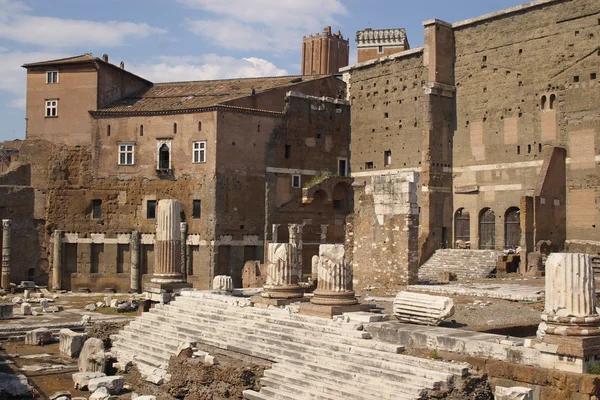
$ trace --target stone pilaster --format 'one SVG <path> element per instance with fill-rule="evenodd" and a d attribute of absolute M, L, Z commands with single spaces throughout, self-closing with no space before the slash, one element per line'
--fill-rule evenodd
<path fill-rule="evenodd" d="M 345 262 L 345 250 L 343 244 L 327 244 L 319 246 L 319 252 L 318 273 L 317 288 L 314 292 L 314 296 L 311 300 L 312 304 L 333 306 L 352 305 L 359 303 L 352 288 L 352 271 L 350 265 Z"/>
<path fill-rule="evenodd" d="M 130 263 L 130 291 L 137 294 L 140 290 L 140 270 L 139 266 L 140 256 L 140 233 L 137 231 L 132 231 L 130 238 L 130 254 L 131 258 Z"/>
<path fill-rule="evenodd" d="M 10 290 L 11 259 L 11 229 L 12 221 L 8 219 L 3 219 L 2 222 L 3 231 L 2 234 L 2 252 L 1 275 L 1 288 L 7 291 Z"/>
<path fill-rule="evenodd" d="M 62 236 L 63 232 L 60 230 L 55 230 L 54 233 L 53 258 L 52 273 L 52 290 L 62 290 L 62 271 L 63 267 L 62 263 L 63 255 Z"/>
<path fill-rule="evenodd" d="M 181 238 L 181 269 L 183 280 L 187 282 L 187 229 L 188 227 L 186 222 L 181 222 L 180 226 Z"/>
<path fill-rule="evenodd" d="M 181 270 L 181 233 L 180 228 L 181 219 L 180 214 L 181 210 L 179 200 L 167 199 L 165 200 L 159 200 L 157 206 L 157 225 L 155 245 L 155 270 L 151 282 L 159 284 L 181 283 L 184 282 Z"/>
<path fill-rule="evenodd" d="M 268 261 L 266 282 L 261 296 L 266 298 L 283 299 L 298 298 L 303 296 L 301 288 L 298 284 L 298 274 L 296 264 L 294 260 L 292 245 L 288 243 L 268 243 Z"/>

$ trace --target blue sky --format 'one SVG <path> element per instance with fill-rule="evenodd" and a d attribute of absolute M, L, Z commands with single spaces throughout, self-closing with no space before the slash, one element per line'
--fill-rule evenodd
<path fill-rule="evenodd" d="M 405 27 L 411 47 L 421 46 L 423 42 L 422 21 L 432 18 L 455 22 L 522 4 L 523 0 L 296 0 L 109 0 L 100 1 L 78 0 L 0 0 L 0 122 L 0 140 L 25 139 L 25 94 L 26 72 L 20 67 L 23 63 L 63 57 L 90 52 L 97 56 L 107 53 L 114 64 L 124 61 L 127 69 L 155 82 L 298 74 L 300 70 L 302 36 L 320 32 L 328 24 L 351 39 L 351 63 L 356 60 L 355 31 L 369 27 L 376 29 Z"/>

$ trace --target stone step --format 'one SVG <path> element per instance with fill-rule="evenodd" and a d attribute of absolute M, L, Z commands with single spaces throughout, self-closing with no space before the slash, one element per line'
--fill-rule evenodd
<path fill-rule="evenodd" d="M 232 314 L 249 316 L 256 316 L 256 318 L 266 318 L 265 322 L 281 324 L 303 328 L 309 327 L 315 331 L 339 335 L 366 338 L 365 332 L 362 331 L 363 324 L 358 322 L 349 322 L 302 315 L 291 313 L 283 309 L 275 309 L 273 310 L 254 307 L 237 307 L 217 302 L 211 302 L 201 303 L 185 297 L 180 297 L 169 305 L 163 307 L 187 305 L 193 309 L 200 310 L 213 309 L 220 309 L 228 312 L 226 314 Z"/>
<path fill-rule="evenodd" d="M 319 350 L 318 354 L 323 354 L 323 350 L 329 353 L 333 351 L 339 352 L 338 358 L 348 358 L 350 359 L 362 356 L 374 358 L 380 361 L 399 362 L 417 367 L 421 367 L 424 363 L 424 359 L 395 353 L 368 349 L 362 349 L 358 347 L 347 347 L 329 343 L 324 343 L 313 338 L 301 343 L 293 342 L 286 339 L 281 339 L 277 337 L 277 332 L 269 331 L 257 331 L 248 334 L 246 333 L 241 334 L 243 330 L 248 329 L 240 323 L 235 323 L 228 326 L 228 329 L 210 330 L 209 334 L 219 335 L 241 336 L 244 340 L 253 341 L 257 338 L 261 338 L 265 342 L 269 341 L 273 343 L 286 345 L 297 348 L 310 354 L 317 347 Z M 176 324 L 182 325 L 181 329 L 187 329 L 193 327 L 198 331 L 205 331 L 212 326 L 204 321 L 183 321 L 175 316 L 170 316 L 177 319 Z M 462 376 L 465 372 L 465 368 L 455 366 L 450 373 Z M 327 350 L 322 347 L 318 347 L 325 345 L 333 346 L 336 350 Z M 276 337 L 269 336 L 270 332 L 275 333 Z M 439 362 L 436 362 L 435 367 L 439 368 Z M 142 329 L 153 328 L 149 326 Z M 292 338 L 294 341 L 300 338 Z"/>
<path fill-rule="evenodd" d="M 399 391 L 420 390 L 424 387 L 435 389 L 444 387 L 447 382 L 435 382 L 430 378 L 425 378 L 415 375 L 422 369 L 414 367 L 410 367 L 408 372 L 391 371 L 368 367 L 360 367 L 360 365 L 349 365 L 336 360 L 330 360 L 319 357 L 314 357 L 277 346 L 271 346 L 253 345 L 250 350 L 247 341 L 229 338 L 226 342 L 213 339 L 206 339 L 202 338 L 201 342 L 222 348 L 261 358 L 290 362 L 297 366 L 324 374 L 338 375 L 345 379 L 356 379 L 356 373 L 366 374 L 380 380 L 385 377 L 389 380 L 399 382 L 403 385 L 395 385 Z M 353 374 L 342 374 L 338 372 L 340 365 L 345 365 Z M 441 374 L 446 381 L 451 381 L 451 374 Z M 140 341 L 144 336 L 148 336 L 148 331 L 144 331 L 139 337 Z M 180 339 L 192 341 L 186 338 L 183 333 L 179 333 Z M 146 353 L 146 349 L 139 349 L 140 353 Z"/>
<path fill-rule="evenodd" d="M 168 315 L 175 318 L 175 314 L 183 315 L 191 321 L 213 324 L 232 324 L 237 330 L 240 319 L 244 316 L 237 317 L 213 312 L 213 310 L 197 311 L 190 312 L 189 310 L 179 308 L 175 305 L 168 307 L 152 311 L 153 315 Z M 306 340 L 314 340 L 314 331 L 305 329 L 295 328 L 287 328 L 277 325 L 277 331 L 272 330 L 274 326 L 273 324 L 262 323 L 261 320 L 244 320 L 244 327 L 249 328 L 275 336 L 288 340 L 306 338 Z M 343 344 L 362 347 L 362 348 L 395 353 L 399 353 L 405 350 L 403 346 L 374 341 L 369 339 L 365 339 L 350 337 L 341 337 L 338 335 L 323 333 L 319 336 L 322 341 L 327 342 L 326 345 L 331 345 L 330 340 L 335 340 L 335 345 Z"/>
<path fill-rule="evenodd" d="M 266 394 L 254 391 L 254 390 L 247 389 L 242 392 L 243 396 L 244 399 L 249 400 L 275 400 L 276 398 Z"/>
<path fill-rule="evenodd" d="M 469 250 L 447 249 L 441 249 L 436 251 L 432 257 L 424 264 L 420 267 L 418 273 L 420 281 L 437 281 L 437 273 L 444 271 L 455 273 L 459 280 L 474 278 L 482 278 L 489 277 L 495 268 L 499 256 L 503 252 L 494 250 Z"/>
<path fill-rule="evenodd" d="M 253 350 L 261 349 L 264 353 L 273 355 L 272 361 L 279 361 L 274 355 L 288 355 L 295 351 L 295 359 L 311 362 L 315 360 L 321 360 L 324 355 L 334 360 L 334 364 L 347 363 L 349 368 L 357 372 L 364 372 L 355 368 L 352 364 L 362 365 L 369 373 L 377 375 L 384 372 L 378 370 L 392 371 L 401 378 L 399 374 L 410 375 L 411 379 L 417 380 L 424 384 L 431 380 L 439 380 L 445 383 L 452 380 L 451 375 L 445 372 L 432 371 L 417 365 L 408 365 L 402 362 L 406 360 L 396 361 L 388 361 L 380 358 L 370 359 L 365 359 L 358 356 L 316 348 L 311 347 L 277 340 L 271 340 L 255 335 L 236 335 L 236 331 L 216 331 L 195 340 L 205 342 L 205 337 L 227 337 L 227 341 L 216 347 L 229 346 L 236 344 L 240 345 L 253 343 Z M 147 336 L 148 330 L 153 329 L 150 325 L 140 329 L 137 340 L 143 340 L 144 336 Z M 189 325 L 181 321 L 182 327 L 177 330 L 181 335 Z M 426 364 L 427 360 L 415 358 L 419 363 Z M 149 345 L 143 345 L 142 349 L 153 347 Z M 413 358 L 409 360 L 415 364 Z M 385 353 L 380 355 L 385 357 Z"/>
<path fill-rule="evenodd" d="M 275 389 L 287 394 L 288 393 L 296 395 L 296 398 L 302 398 L 324 400 L 351 399 L 356 400 L 360 398 L 357 393 L 353 393 L 343 388 L 334 388 L 333 394 L 331 390 L 324 390 L 326 385 L 310 386 L 308 384 L 300 385 L 291 382 L 278 376 L 269 376 L 265 375 L 259 380 L 262 386 L 261 391 L 269 393 L 269 391 Z M 372 400 L 372 397 L 364 397 L 365 400 Z"/>
<path fill-rule="evenodd" d="M 357 375 L 347 374 L 340 376 L 330 374 L 327 379 L 327 382 L 332 385 L 352 388 L 358 391 L 364 391 L 367 387 L 369 392 L 364 394 L 366 396 L 376 396 L 375 399 L 398 399 L 400 395 L 409 398 L 415 398 L 415 396 L 410 394 L 406 385 L 399 387 L 393 382 L 387 380 L 383 386 L 382 381 L 375 377 L 369 377 L 362 375 Z M 285 363 L 275 363 L 270 370 L 265 370 L 265 374 L 278 374 L 302 381 L 314 382 L 322 381 L 322 375 L 301 367 L 292 365 Z M 414 386 L 414 391 L 419 397 L 425 392 L 420 387 Z M 401 392 L 406 392 L 406 395 Z"/>

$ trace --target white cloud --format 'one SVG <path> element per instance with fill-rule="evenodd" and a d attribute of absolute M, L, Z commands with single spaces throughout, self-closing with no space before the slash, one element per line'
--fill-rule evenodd
<path fill-rule="evenodd" d="M 226 2 L 219 0 L 176 0 L 180 3 L 188 7 L 210 12 L 216 15 L 216 18 L 205 18 L 187 21 L 188 29 L 194 33 L 209 39 L 222 47 L 239 50 L 243 49 L 256 50 L 273 50 L 279 52 L 299 49 L 300 43 L 300 38 L 306 35 L 319 32 L 327 25 L 336 25 L 335 16 L 346 15 L 347 11 L 340 0 L 230 0 Z"/>
<path fill-rule="evenodd" d="M 160 63 L 148 63 L 129 66 L 129 70 L 153 82 L 168 82 L 181 81 L 204 80 L 245 77 L 276 76 L 287 75 L 287 71 L 276 67 L 273 63 L 266 60 L 252 57 L 239 59 L 231 57 L 210 54 L 202 56 L 167 56 L 159 57 Z"/>
<path fill-rule="evenodd" d="M 126 40 L 132 38 L 144 38 L 154 34 L 164 33 L 165 30 L 142 23 L 112 21 L 102 22 L 36 16 L 29 13 L 31 10 L 21 2 L 11 2 L 7 0 L 0 0 L 0 38 L 20 43 L 39 45 L 45 48 L 67 48 L 75 46 L 96 46 L 111 47 L 125 44 Z"/>

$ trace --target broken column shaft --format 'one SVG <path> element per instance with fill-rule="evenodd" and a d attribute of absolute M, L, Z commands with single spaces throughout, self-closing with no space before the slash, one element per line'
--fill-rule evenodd
<path fill-rule="evenodd" d="M 303 296 L 302 290 L 298 283 L 299 282 L 298 261 L 297 263 L 298 255 L 297 239 L 298 225 L 290 223 L 289 228 L 290 236 L 289 243 L 269 243 L 268 248 L 268 262 L 266 282 L 261 296 L 268 298 L 281 299 L 299 298 Z"/>
<path fill-rule="evenodd" d="M 54 233 L 53 259 L 52 270 L 52 290 L 61 290 L 62 288 L 62 233 L 64 233 L 60 230 L 55 230 Z"/>
<path fill-rule="evenodd" d="M 317 288 L 314 292 L 314 296 L 311 300 L 311 303 L 319 305 L 353 305 L 359 303 L 352 288 L 352 273 L 350 265 L 346 263 L 344 245 L 338 244 L 326 244 L 319 246 L 318 277 L 317 284 Z"/>
<path fill-rule="evenodd" d="M 180 225 L 181 219 L 180 214 L 181 210 L 179 200 L 167 199 L 165 200 L 160 200 L 157 205 L 157 225 L 155 245 L 155 270 L 151 282 L 160 284 L 169 283 L 179 283 L 184 282 L 183 276 L 181 272 L 181 236 Z"/>
<path fill-rule="evenodd" d="M 140 250 L 140 235 L 138 231 L 133 231 L 130 238 L 131 250 L 130 254 L 131 258 L 130 279 L 130 291 L 133 293 L 139 293 L 140 289 L 140 284 L 139 280 L 140 276 L 139 272 Z"/>

